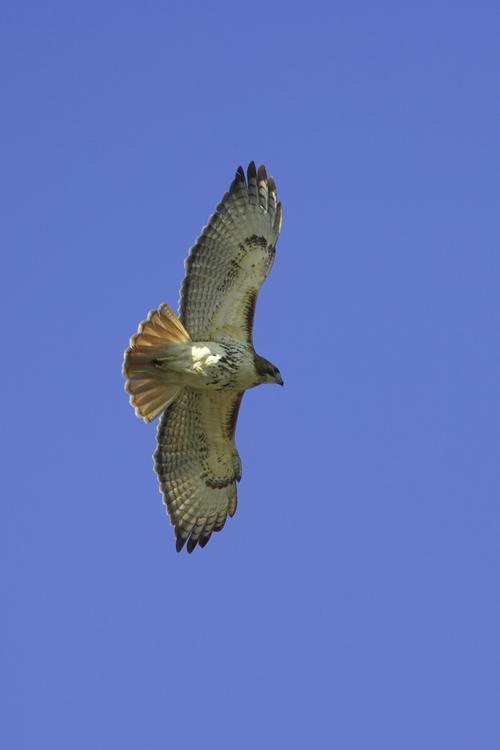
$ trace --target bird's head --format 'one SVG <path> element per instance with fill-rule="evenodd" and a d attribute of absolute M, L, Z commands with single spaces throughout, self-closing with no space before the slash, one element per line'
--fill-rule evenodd
<path fill-rule="evenodd" d="M 279 369 L 267 360 L 255 354 L 254 361 L 256 370 L 259 377 L 259 383 L 263 384 L 266 383 L 273 383 L 281 385 L 284 385 Z"/>

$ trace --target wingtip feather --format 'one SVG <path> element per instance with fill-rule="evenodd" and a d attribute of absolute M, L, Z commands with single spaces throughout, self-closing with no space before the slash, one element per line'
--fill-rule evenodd
<path fill-rule="evenodd" d="M 267 179 L 267 174 L 266 169 L 264 165 L 260 165 L 258 169 L 257 177 L 259 182 L 268 180 Z"/>
<path fill-rule="evenodd" d="M 195 539 L 191 536 L 187 542 L 187 546 L 186 547 L 188 554 L 191 554 L 196 547 L 198 543 L 198 539 L 197 538 Z"/>
<path fill-rule="evenodd" d="M 247 176 L 249 183 L 251 179 L 255 179 L 257 176 L 257 171 L 256 166 L 254 161 L 252 159 L 249 164 L 247 170 Z"/>
<path fill-rule="evenodd" d="M 186 542 L 186 537 L 183 537 L 176 529 L 176 550 L 178 553 L 181 552 Z"/>
<path fill-rule="evenodd" d="M 204 548 L 207 544 L 211 537 L 212 533 L 213 532 L 209 532 L 209 533 L 203 536 L 200 536 L 198 543 L 200 547 L 200 548 Z"/>

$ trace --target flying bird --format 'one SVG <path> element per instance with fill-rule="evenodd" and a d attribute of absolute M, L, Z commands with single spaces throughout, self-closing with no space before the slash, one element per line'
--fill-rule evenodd
<path fill-rule="evenodd" d="M 278 368 L 255 352 L 253 345 L 253 320 L 258 293 L 273 264 L 282 218 L 281 203 L 277 202 L 275 180 L 267 176 L 266 169 L 251 162 L 246 173 L 239 167 L 232 183 L 189 253 L 185 263 L 186 274 L 180 289 L 179 317 L 164 303 L 141 323 L 125 354 L 123 368 L 130 400 L 137 416 L 148 423 L 162 414 L 157 433 L 157 449 L 154 455 L 155 469 L 168 513 L 175 530 L 177 552 L 185 546 L 190 554 L 197 545 L 204 548 L 214 531 L 222 530 L 228 515 L 233 517 L 237 506 L 237 483 L 241 478 L 241 461 L 235 445 L 235 431 L 239 409 L 245 390 L 266 383 L 284 384 Z"/>

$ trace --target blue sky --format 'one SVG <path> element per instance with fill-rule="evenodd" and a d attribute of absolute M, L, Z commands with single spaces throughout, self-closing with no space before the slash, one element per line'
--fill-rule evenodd
<path fill-rule="evenodd" d="M 2 634 L 2 745 L 11 748 L 239 748 L 311 748 L 349 750 L 497 750 L 500 745 L 499 351 L 498 80 L 499 11 L 497 3 L 176 3 L 49 3 L 4 3 L 0 35 L 2 81 L 1 236 L 3 267 L 3 415 Z M 279 366 L 287 387 L 263 387 L 246 394 L 236 437 L 243 464 L 238 513 L 205 549 L 177 556 L 152 469 L 155 429 L 136 420 L 123 390 L 121 355 L 139 321 L 162 301 L 176 306 L 185 255 L 238 167 L 252 159 L 266 165 L 277 181 L 285 217 L 275 266 L 260 295 L 255 324 L 255 348 Z"/>

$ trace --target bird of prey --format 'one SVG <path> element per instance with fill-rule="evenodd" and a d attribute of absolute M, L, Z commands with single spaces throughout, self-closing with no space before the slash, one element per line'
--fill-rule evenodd
<path fill-rule="evenodd" d="M 166 507 L 176 534 L 176 547 L 179 552 L 185 544 L 190 554 L 197 545 L 204 548 L 214 531 L 222 530 L 228 515 L 233 517 L 237 504 L 237 483 L 241 477 L 241 464 L 234 440 L 238 413 L 245 390 L 267 382 L 284 385 L 278 368 L 254 352 L 252 332 L 257 294 L 273 263 L 282 219 L 281 205 L 277 200 L 274 180 L 267 176 L 266 169 L 251 162 L 246 173 L 239 167 L 232 183 L 189 253 L 185 263 L 186 274 L 180 289 L 179 317 L 164 303 L 141 323 L 125 354 L 123 368 L 130 400 L 137 416 L 148 422 L 162 414 L 157 433 L 157 449 L 154 455 L 155 468 Z"/>

